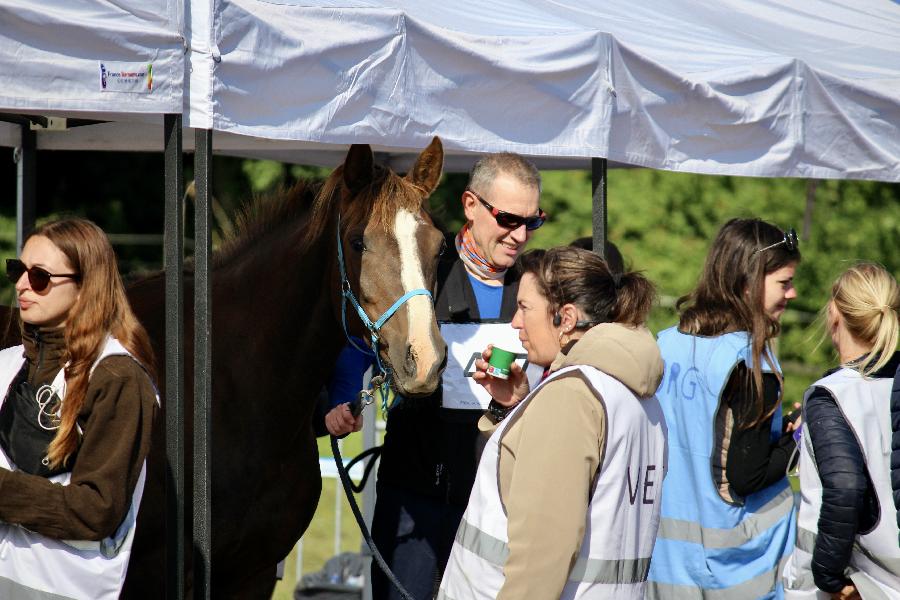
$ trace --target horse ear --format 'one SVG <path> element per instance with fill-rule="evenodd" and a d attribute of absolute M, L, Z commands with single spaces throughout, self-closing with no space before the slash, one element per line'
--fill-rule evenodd
<path fill-rule="evenodd" d="M 343 166 L 343 179 L 346 186 L 353 191 L 357 191 L 367 185 L 372 181 L 374 174 L 374 157 L 370 146 L 366 144 L 352 144 L 349 150 Z"/>
<path fill-rule="evenodd" d="M 438 185 L 441 176 L 443 164 L 443 149 L 441 141 L 439 137 L 435 136 L 429 146 L 420 154 L 411 170 L 406 175 L 406 180 L 425 191 L 426 197 L 430 195 Z"/>

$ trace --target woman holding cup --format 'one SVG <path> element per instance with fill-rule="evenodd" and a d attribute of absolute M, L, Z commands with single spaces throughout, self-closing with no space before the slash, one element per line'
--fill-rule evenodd
<path fill-rule="evenodd" d="M 566 247 L 524 254 L 515 315 L 512 322 L 531 362 L 549 368 L 548 376 L 532 391 L 520 366 L 512 362 L 506 379 L 487 375 L 492 348 L 486 350 L 474 376 L 493 397 L 495 409 L 485 414 L 479 426 L 493 432 L 482 454 L 475 483 L 437 598 L 460 600 L 476 598 L 642 597 L 659 517 L 659 493 L 666 467 L 665 423 L 655 393 L 664 369 L 655 341 L 644 325 L 654 297 L 653 285 L 639 273 L 611 274 L 602 257 L 581 248 Z"/>

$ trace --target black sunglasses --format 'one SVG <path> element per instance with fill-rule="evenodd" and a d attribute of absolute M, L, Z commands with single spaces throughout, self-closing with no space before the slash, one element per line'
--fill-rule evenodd
<path fill-rule="evenodd" d="M 33 291 L 38 292 L 43 292 L 50 285 L 52 277 L 62 277 L 75 279 L 76 281 L 80 278 L 80 274 L 53 274 L 40 267 L 34 267 L 28 268 L 20 259 L 6 259 L 6 273 L 9 280 L 14 284 L 27 272 L 29 283 Z"/>
<path fill-rule="evenodd" d="M 799 240 L 796 232 L 794 228 L 789 228 L 784 234 L 784 236 L 782 240 L 770 245 L 755 251 L 754 254 L 768 250 L 783 244 L 789 252 L 795 252 L 799 247 Z"/>
<path fill-rule="evenodd" d="M 539 214 L 535 216 L 525 217 L 497 209 L 483 198 L 477 193 L 470 189 L 468 191 L 476 197 L 484 207 L 489 210 L 499 226 L 507 229 L 516 230 L 524 224 L 527 230 L 532 231 L 541 227 L 545 222 L 547 215 L 543 210 L 539 209 Z"/>

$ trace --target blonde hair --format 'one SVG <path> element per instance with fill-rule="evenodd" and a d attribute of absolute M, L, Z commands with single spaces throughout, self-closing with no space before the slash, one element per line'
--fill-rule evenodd
<path fill-rule="evenodd" d="M 832 287 L 831 302 L 842 317 L 849 333 L 860 342 L 872 348 L 860 363 L 854 366 L 862 375 L 867 376 L 883 367 L 890 359 L 896 349 L 900 332 L 898 321 L 898 311 L 900 311 L 900 287 L 894 277 L 882 266 L 876 263 L 862 262 L 847 269 L 837 278 Z"/>
<path fill-rule="evenodd" d="M 76 419 L 84 403 L 91 368 L 102 350 L 108 335 L 114 336 L 142 365 L 155 380 L 153 351 L 146 332 L 131 310 L 118 269 L 116 257 L 105 233 L 91 221 L 74 218 L 49 222 L 35 229 L 28 237 L 41 236 L 47 238 L 65 255 L 73 271 L 81 275 L 79 282 L 79 297 L 71 308 L 65 325 L 66 395 L 62 405 L 59 428 L 48 448 L 47 457 L 52 468 L 64 465 L 77 448 L 79 441 Z"/>

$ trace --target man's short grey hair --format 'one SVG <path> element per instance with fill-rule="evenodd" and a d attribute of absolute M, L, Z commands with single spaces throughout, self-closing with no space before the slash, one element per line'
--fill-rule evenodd
<path fill-rule="evenodd" d="M 468 188 L 478 193 L 486 193 L 498 175 L 505 174 L 513 178 L 526 187 L 536 188 L 540 195 L 541 189 L 541 176 L 539 170 L 528 160 L 516 153 L 502 152 L 486 155 L 477 161 L 470 172 Z"/>

